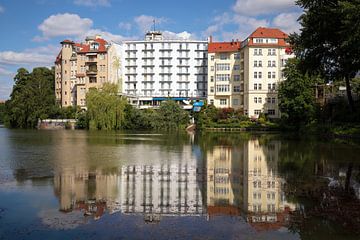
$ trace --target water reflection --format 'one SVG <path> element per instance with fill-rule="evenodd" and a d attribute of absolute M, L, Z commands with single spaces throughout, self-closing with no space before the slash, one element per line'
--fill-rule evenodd
<path fill-rule="evenodd" d="M 288 223 L 290 212 L 296 210 L 296 204 L 287 201 L 284 192 L 285 180 L 278 175 L 278 160 L 281 142 L 274 140 L 261 144 L 258 139 L 243 141 L 236 146 L 224 144 L 212 146 L 201 153 L 197 145 L 191 145 L 194 140 L 191 136 L 189 142 L 183 145 L 180 152 L 155 151 L 149 152 L 148 146 L 136 146 L 137 154 L 148 153 L 151 159 L 143 158 L 142 165 L 138 158 L 135 165 L 128 161 L 123 164 L 105 168 L 100 164 L 90 167 L 80 161 L 70 169 L 68 164 L 55 170 L 54 183 L 54 190 L 60 205 L 59 210 L 65 213 L 76 211 L 81 211 L 85 217 L 91 217 L 98 220 L 106 212 L 110 214 L 118 212 L 125 215 L 141 215 L 146 223 L 157 223 L 165 216 L 199 216 L 210 220 L 217 215 L 240 216 L 258 230 L 278 229 Z M 168 156 L 167 160 L 164 154 Z"/>

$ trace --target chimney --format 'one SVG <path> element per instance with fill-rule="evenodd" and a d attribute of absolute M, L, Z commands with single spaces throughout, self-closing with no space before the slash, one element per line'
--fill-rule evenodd
<path fill-rule="evenodd" d="M 213 41 L 211 34 L 209 38 L 208 37 L 208 42 L 211 43 L 212 43 L 212 39 Z"/>

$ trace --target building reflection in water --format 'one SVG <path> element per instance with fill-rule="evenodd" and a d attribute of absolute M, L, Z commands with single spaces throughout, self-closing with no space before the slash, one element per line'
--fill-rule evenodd
<path fill-rule="evenodd" d="M 289 212 L 295 210 L 295 205 L 286 201 L 284 193 L 285 181 L 277 175 L 277 164 L 279 151 L 281 145 L 279 141 L 269 141 L 261 145 L 258 140 L 250 140 L 239 146 L 216 146 L 206 152 L 204 161 L 195 157 L 187 155 L 177 163 L 172 162 L 147 165 L 126 165 L 107 172 L 98 170 L 93 172 L 86 170 L 77 171 L 63 170 L 56 175 L 54 180 L 55 192 L 60 202 L 60 211 L 67 212 L 80 209 L 86 215 L 92 216 L 96 219 L 100 218 L 106 211 L 110 213 L 120 212 L 124 214 L 138 214 L 143 216 L 145 221 L 155 223 L 165 216 L 202 216 L 210 219 L 217 215 L 243 216 L 256 230 L 275 229 L 285 225 L 288 220 Z"/>

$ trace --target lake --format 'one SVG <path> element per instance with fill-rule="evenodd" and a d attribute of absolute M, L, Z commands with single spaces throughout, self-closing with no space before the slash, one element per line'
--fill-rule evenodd
<path fill-rule="evenodd" d="M 54 131 L 14 130 L 0 128 L 0 239 L 358 239 L 360 220 L 360 144 L 334 141 L 325 142 L 312 138 L 300 138 L 276 134 L 252 133 L 228 133 L 170 134 L 135 132 L 103 132 L 58 130 Z"/>

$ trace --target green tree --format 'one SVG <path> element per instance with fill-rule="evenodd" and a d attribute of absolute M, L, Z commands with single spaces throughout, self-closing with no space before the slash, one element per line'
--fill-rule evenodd
<path fill-rule="evenodd" d="M 86 99 L 88 111 L 87 114 L 89 122 L 89 129 L 108 130 L 117 130 L 123 127 L 124 119 L 124 110 L 127 103 L 125 99 L 120 98 L 117 94 L 118 90 L 117 84 L 105 83 L 101 89 L 90 89 L 86 96 Z"/>
<path fill-rule="evenodd" d="M 162 102 L 160 107 L 154 114 L 152 123 L 155 129 L 162 130 L 171 130 L 185 128 L 185 127 L 189 122 L 189 116 L 188 112 L 182 109 L 175 101 L 168 100 Z"/>
<path fill-rule="evenodd" d="M 37 68 L 34 68 L 30 74 L 26 69 L 22 68 L 18 69 L 17 73 L 14 79 L 15 83 L 12 92 L 10 96 L 10 100 L 6 102 L 6 123 L 9 127 L 20 128 L 32 128 L 36 127 L 39 118 L 43 119 L 49 117 L 56 107 L 55 105 L 54 82 L 54 69 L 49 69 L 45 67 L 41 67 Z"/>
<path fill-rule="evenodd" d="M 0 103 L 0 124 L 3 124 L 5 121 L 5 103 Z"/>
<path fill-rule="evenodd" d="M 305 125 L 311 122 L 315 118 L 316 110 L 316 106 L 314 96 L 314 90 L 315 82 L 319 81 L 319 80 L 309 76 L 308 74 L 303 74 L 299 71 L 298 66 L 299 61 L 296 59 L 290 59 L 284 71 L 286 79 L 286 81 L 283 81 L 279 86 L 279 106 L 281 113 L 281 117 L 284 122 L 298 128 L 302 125 Z"/>
<path fill-rule="evenodd" d="M 348 101 L 351 111 L 355 111 L 355 106 L 351 91 L 350 80 L 355 77 L 360 68 L 360 47 L 359 43 L 360 37 L 360 25 L 359 20 L 360 4 L 359 0 L 297 0 L 296 4 L 303 8 L 304 12 L 299 19 L 301 26 L 301 34 L 291 34 L 290 40 L 296 55 L 300 60 L 302 73 L 320 74 L 329 81 L 341 79 L 345 81 L 347 93 Z"/>

